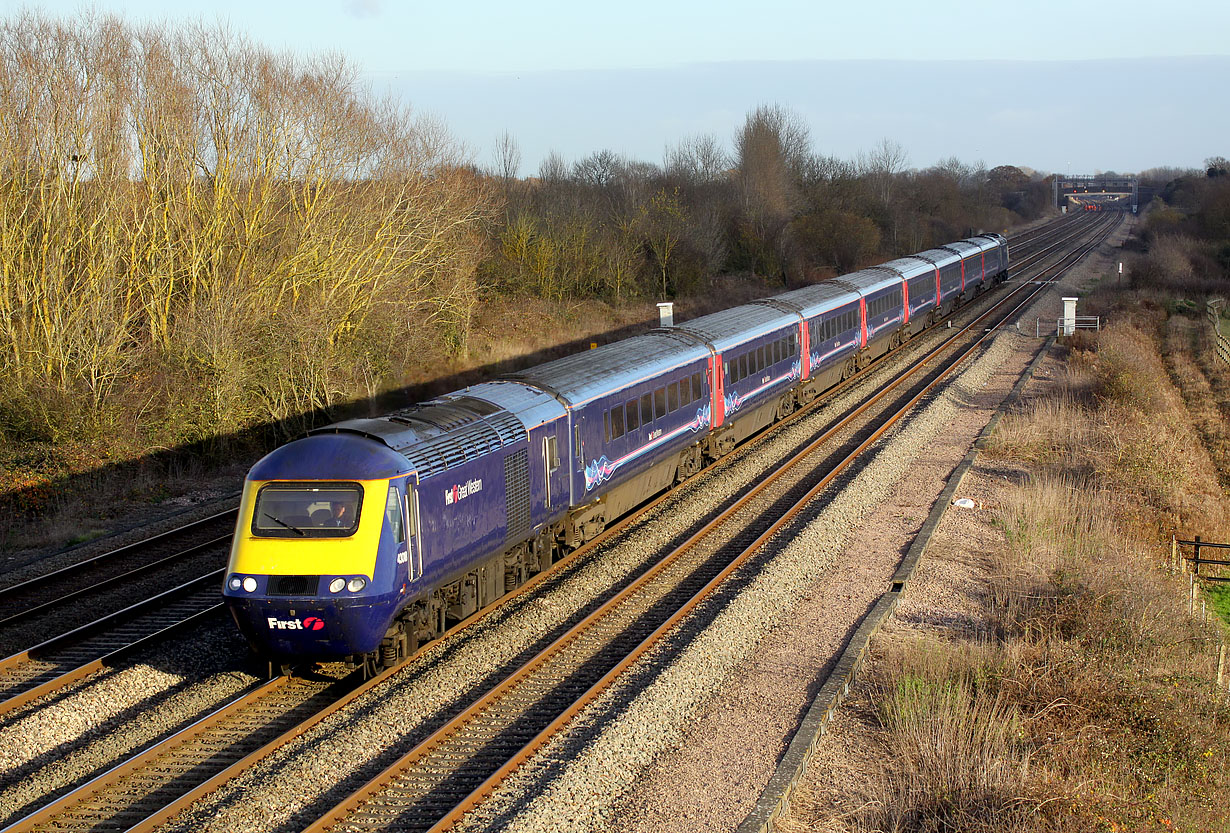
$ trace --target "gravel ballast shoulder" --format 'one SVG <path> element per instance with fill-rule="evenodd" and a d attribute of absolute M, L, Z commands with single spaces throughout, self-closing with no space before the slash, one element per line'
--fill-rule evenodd
<path fill-rule="evenodd" d="M 657 652 L 582 715 L 566 737 L 552 743 L 460 828 L 465 831 L 504 829 L 526 832 L 559 829 L 566 818 L 568 830 L 733 830 L 754 803 L 826 667 L 837 656 L 851 629 L 886 588 L 905 545 L 917 530 L 946 477 L 1024 368 L 1023 338 L 1004 333 L 929 405 L 883 443 L 873 462 L 835 496 L 804 531 L 783 546 L 701 632 L 688 634 L 685 647 Z M 935 467 L 930 477 L 906 479 L 930 492 L 892 501 L 905 475 L 915 473 L 929 454 Z"/>
<path fill-rule="evenodd" d="M 239 667 L 236 658 L 244 656 L 246 649 L 240 636 L 229 627 L 199 630 L 187 654 L 181 642 L 150 651 L 130 667 L 100 671 L 62 691 L 34 701 L 0 721 L 0 823 L 18 810 L 45 803 L 44 798 L 78 785 L 135 752 L 208 713 L 258 682 Z"/>

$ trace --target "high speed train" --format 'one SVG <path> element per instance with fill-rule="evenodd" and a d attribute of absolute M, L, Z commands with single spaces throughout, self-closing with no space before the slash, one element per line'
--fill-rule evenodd
<path fill-rule="evenodd" d="M 374 671 L 387 667 L 595 536 L 647 497 L 666 490 L 921 331 L 1008 274 L 1009 248 L 1003 235 L 984 234 L 566 357 L 382 416 L 338 422 L 276 449 L 252 466 L 245 483 L 222 595 L 255 653 L 283 667 L 313 661 L 346 660 Z"/>

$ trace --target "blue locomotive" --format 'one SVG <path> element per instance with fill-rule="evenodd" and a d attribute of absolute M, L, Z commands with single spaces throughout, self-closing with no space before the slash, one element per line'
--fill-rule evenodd
<path fill-rule="evenodd" d="M 256 653 L 277 664 L 344 659 L 375 670 L 393 663 L 592 538 L 633 507 L 685 478 L 951 312 L 1007 272 L 1009 253 L 1006 238 L 989 233 L 580 353 L 380 417 L 339 422 L 277 449 L 256 463 L 246 478 L 223 594 L 234 618 Z"/>

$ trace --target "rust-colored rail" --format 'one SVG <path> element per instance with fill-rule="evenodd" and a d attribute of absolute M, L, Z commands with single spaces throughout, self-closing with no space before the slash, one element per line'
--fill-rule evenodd
<path fill-rule="evenodd" d="M 38 825 L 70 810 L 66 809 L 92 799 L 99 794 L 148 767 L 168 751 L 218 729 L 228 720 L 245 713 L 259 697 L 271 690 L 271 683 L 241 697 L 198 722 L 181 734 L 167 739 L 157 746 L 117 766 L 110 771 L 6 830 L 21 830 L 36 829 Z M 381 684 L 404 667 L 403 663 L 356 688 L 265 743 L 230 766 L 218 770 L 212 775 L 152 812 L 130 830 L 147 831 L 168 820 L 201 797 L 216 789 L 287 742 L 309 730 L 327 716 L 343 708 L 360 695 Z M 534 577 L 527 583 L 450 631 L 450 635 L 486 615 L 498 606 L 530 590 L 558 572 L 554 569 Z M 610 528 L 601 536 L 562 560 L 561 564 L 573 561 L 603 544 L 640 516 L 630 517 Z M 667 630 L 698 603 L 701 596 L 697 594 L 696 600 L 688 604 L 642 642 L 646 647 Z M 900 384 L 904 377 L 867 401 L 842 422 L 846 424 Z M 777 478 L 773 474 L 732 506 L 727 512 L 736 511 Z M 918 363 L 918 369 L 930 361 L 958 337 L 975 325 L 977 321 L 956 333 Z M 669 556 L 640 578 L 637 583 L 643 585 L 669 567 Z M 590 701 L 590 696 L 585 702 L 575 704 L 552 723 L 561 725 Z M 832 428 L 799 455 L 808 454 L 840 429 L 840 425 Z M 516 765 L 511 760 L 489 779 L 493 787 L 504 776 L 503 769 L 510 771 Z M 625 669 L 644 651 L 642 647 L 620 663 L 617 669 Z M 669 494 L 663 495 L 646 505 L 645 511 L 669 498 Z M 487 695 L 507 690 L 510 685 L 507 681 Z M 728 464 L 740 455 L 727 455 L 719 464 Z M 720 575 L 727 576 L 738 565 L 730 565 Z M 792 415 L 791 420 L 802 417 L 809 408 Z M 618 599 L 611 599 L 603 609 L 614 607 Z M 619 673 L 615 668 L 607 676 L 611 679 Z M 721 581 L 719 576 L 709 583 L 714 586 Z M 716 521 L 707 526 L 706 531 L 716 525 Z M 594 695 L 601 689 L 596 683 Z M 923 390 L 913 401 L 925 394 Z"/>
<path fill-rule="evenodd" d="M 470 731 L 486 738 L 476 724 L 501 722 L 492 716 L 519 687 L 528 687 L 533 697 L 536 676 L 557 680 L 565 671 L 546 671 L 551 663 L 571 652 L 576 653 L 586 633 L 599 629 L 621 630 L 606 619 L 662 575 L 718 525 L 758 496 L 800 459 L 805 459 L 832 436 L 938 356 L 945 348 L 993 313 L 990 309 L 923 358 L 916 365 L 806 447 L 791 460 L 755 486 L 722 513 L 620 593 L 608 601 L 482 697 L 307 828 L 307 833 L 326 830 L 363 808 L 365 814 L 358 826 L 392 824 L 404 829 L 446 830 L 486 798 L 502 780 L 545 745 L 547 741 L 711 594 L 768 540 L 801 512 L 825 488 L 942 382 L 992 335 L 993 327 L 974 340 L 935 377 L 912 395 L 904 405 L 886 419 L 847 456 L 685 602 L 602 675 L 458 803 L 429 824 L 426 813 L 407 809 L 414 806 L 410 797 L 420 788 L 405 776 L 455 739 Z M 373 799 L 396 782 L 398 797 L 387 816 L 379 815 Z M 1006 315 L 1012 315 L 1046 287 L 1037 284 Z M 996 309 L 1029 287 L 1023 283 L 996 305 Z M 1081 248 L 1087 253 L 1097 243 Z M 488 748 L 485 740 L 474 745 Z"/>

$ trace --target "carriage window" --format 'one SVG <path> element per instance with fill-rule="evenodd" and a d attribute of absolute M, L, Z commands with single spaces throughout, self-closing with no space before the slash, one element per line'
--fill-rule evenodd
<path fill-rule="evenodd" d="M 647 425 L 653 421 L 652 399 L 651 394 L 647 393 L 640 398 L 640 410 L 641 426 Z"/>
<path fill-rule="evenodd" d="M 612 438 L 611 429 L 611 412 L 608 410 L 604 412 L 604 440 L 609 443 Z"/>
<path fill-rule="evenodd" d="M 662 387 L 657 389 L 654 393 L 654 398 L 655 418 L 661 418 L 667 414 L 667 397 L 666 388 Z"/>
<path fill-rule="evenodd" d="M 406 539 L 403 521 L 404 515 L 401 504 L 399 491 L 395 485 L 390 482 L 386 504 L 385 513 L 386 525 L 392 533 L 396 542 L 403 543 Z"/>
<path fill-rule="evenodd" d="M 625 413 L 625 409 L 621 406 L 613 409 L 610 413 L 612 426 L 612 439 L 616 439 L 623 436 L 625 432 L 625 423 L 624 419 Z"/>
<path fill-rule="evenodd" d="M 635 430 L 639 427 L 638 410 L 638 404 L 636 400 L 632 400 L 627 403 L 625 408 L 626 416 L 626 429 L 628 433 Z"/>
<path fill-rule="evenodd" d="M 703 395 L 703 382 L 701 373 L 695 373 L 692 377 L 692 387 L 693 401 L 700 399 Z"/>
<path fill-rule="evenodd" d="M 667 387 L 668 401 L 668 412 L 672 413 L 678 410 L 680 406 L 680 382 L 675 382 Z"/>
<path fill-rule="evenodd" d="M 763 345 L 758 347 L 756 352 L 757 372 L 758 372 L 766 368 L 770 363 L 766 358 L 766 347 Z"/>
<path fill-rule="evenodd" d="M 748 366 L 748 355 L 746 354 L 740 356 L 738 361 L 739 367 L 739 379 L 741 380 L 749 375 Z"/>

